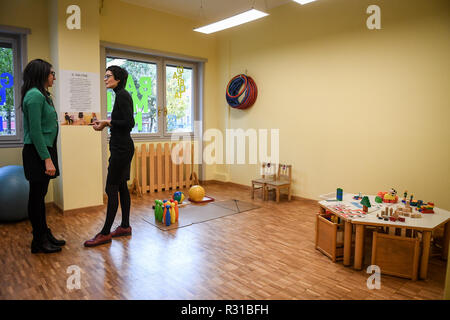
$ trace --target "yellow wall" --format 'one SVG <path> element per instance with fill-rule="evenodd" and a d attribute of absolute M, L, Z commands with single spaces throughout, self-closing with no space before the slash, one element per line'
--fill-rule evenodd
<path fill-rule="evenodd" d="M 260 20 L 222 32 L 219 39 L 219 88 L 225 88 L 230 78 L 246 70 L 255 80 L 259 90 L 256 104 L 249 110 L 229 110 L 223 95 L 218 96 L 218 116 L 221 128 L 280 128 L 280 161 L 293 164 L 294 194 L 313 199 L 342 187 L 347 192 L 360 192 L 372 194 L 394 187 L 401 195 L 405 189 L 420 199 L 435 202 L 438 207 L 450 209 L 450 127 L 448 123 L 450 116 L 449 66 L 450 36 L 449 2 L 445 0 L 415 1 L 406 0 L 376 1 L 381 8 L 382 30 L 367 30 L 366 25 L 366 8 L 375 1 L 366 0 L 319 1 L 303 7 L 293 2 L 270 11 L 271 15 Z M 236 165 L 232 166 L 217 166 L 219 173 L 228 174 L 233 182 L 249 185 L 252 178 L 258 175 L 258 167 L 254 165 Z"/>
<path fill-rule="evenodd" d="M 87 126 L 60 126 L 60 142 L 58 146 L 58 155 L 60 159 L 61 175 L 55 183 L 55 203 L 64 210 L 68 210 L 99 205 L 103 205 L 102 160 L 102 152 L 101 135 Z M 55 66 L 58 76 L 62 70 L 72 70 L 100 74 L 100 60 L 99 19 L 98 2 L 90 0 L 51 0 L 49 8 L 54 20 L 50 24 L 50 30 L 52 37 L 52 44 L 57 43 L 57 46 L 52 46 L 51 51 L 52 58 L 56 61 Z M 67 13 L 66 8 L 73 4 L 79 5 L 81 12 L 81 30 L 69 30 L 66 26 Z M 57 84 L 56 89 L 56 101 L 55 105 L 58 112 L 66 111 L 68 106 L 61 105 L 60 100 L 62 93 L 61 89 Z M 100 96 L 100 92 L 96 93 Z"/>
<path fill-rule="evenodd" d="M 30 29 L 32 33 L 27 36 L 27 43 L 28 61 L 39 58 L 50 61 L 49 38 L 49 30 L 47 0 L 18 0 L 12 1 L 4 0 L 0 0 L 0 25 L 4 25 Z M 0 166 L 13 165 L 22 165 L 22 148 L 0 148 Z M 47 203 L 53 201 L 53 183 L 51 182 L 49 186 L 49 190 L 46 199 Z"/>
<path fill-rule="evenodd" d="M 319 1 L 304 7 L 292 2 L 270 11 L 269 17 L 214 35 L 205 35 L 192 32 L 196 22 L 115 0 L 104 1 L 98 29 L 88 35 L 108 42 L 199 57 L 207 58 L 205 85 L 205 128 L 256 128 L 280 128 L 280 160 L 294 164 L 294 194 L 312 199 L 341 187 L 346 191 L 374 193 L 393 187 L 401 193 L 406 189 L 420 199 L 435 202 L 437 206 L 450 209 L 450 200 L 447 196 L 450 186 L 449 150 L 450 128 L 446 123 L 449 118 L 448 76 L 443 70 L 449 70 L 449 2 L 444 0 L 418 1 L 376 1 L 381 8 L 382 30 L 371 31 L 366 28 L 366 8 L 374 1 L 364 0 Z M 1 1 L 0 24 L 32 28 L 28 43 L 29 58 L 50 57 L 48 1 Z M 227 83 L 232 76 L 245 71 L 255 79 L 260 93 L 256 103 L 249 111 L 233 110 L 228 107 L 223 94 Z M 220 178 L 248 185 L 251 178 L 258 174 L 257 165 L 207 166 L 206 179 Z M 82 60 L 85 68 L 94 70 L 98 62 L 87 57 L 79 58 L 86 51 L 70 52 L 64 69 L 78 66 L 69 64 Z M 20 163 L 20 149 L 0 149 L 2 165 Z"/>

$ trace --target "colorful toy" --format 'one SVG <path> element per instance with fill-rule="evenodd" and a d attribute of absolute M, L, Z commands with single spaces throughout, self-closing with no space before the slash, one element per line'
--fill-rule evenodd
<path fill-rule="evenodd" d="M 391 188 L 389 192 L 378 192 L 377 196 L 381 198 L 384 203 L 396 203 L 398 202 L 398 198 L 397 193 L 395 189 Z"/>
<path fill-rule="evenodd" d="M 371 207 L 371 204 L 369 199 L 368 196 L 364 196 L 361 202 L 360 202 L 363 206 L 363 210 L 366 214 L 368 212 L 368 208 Z"/>
<path fill-rule="evenodd" d="M 158 221 L 162 222 L 164 208 L 163 210 L 163 202 L 160 200 L 155 200 L 154 212 L 155 216 L 155 220 Z"/>
<path fill-rule="evenodd" d="M 172 199 L 168 200 L 155 200 L 154 213 L 155 211 L 155 221 L 158 221 L 168 226 L 178 221 L 179 215 L 178 201 Z"/>
<path fill-rule="evenodd" d="M 362 198 L 361 191 L 359 194 L 354 196 L 353 199 L 357 200 L 361 200 Z"/>
<path fill-rule="evenodd" d="M 416 210 L 417 210 L 422 213 L 428 214 L 429 213 L 434 213 L 433 207 L 434 209 L 434 203 L 430 202 L 426 203 L 428 204 L 418 204 Z"/>
<path fill-rule="evenodd" d="M 175 200 L 174 203 L 175 201 L 175 207 L 176 221 L 178 221 L 179 216 L 179 212 L 178 201 Z"/>
<path fill-rule="evenodd" d="M 330 205 L 329 207 L 336 211 L 338 211 L 342 217 L 353 219 L 351 218 L 363 217 L 365 216 L 365 212 L 363 210 L 359 209 L 353 209 L 353 206 L 352 206 L 345 204 L 337 204 L 335 205 Z"/>
<path fill-rule="evenodd" d="M 171 201 L 170 204 L 171 208 L 170 209 L 171 224 L 174 224 L 176 221 L 175 204 L 175 203 Z"/>
<path fill-rule="evenodd" d="M 375 198 L 375 202 L 378 203 L 382 203 L 383 202 L 381 197 L 380 196 L 376 196 Z"/>
<path fill-rule="evenodd" d="M 203 199 L 205 195 L 205 191 L 204 188 L 199 185 L 193 185 L 189 190 L 189 200 L 191 200 L 195 202 L 199 202 Z"/>
<path fill-rule="evenodd" d="M 343 189 L 341 188 L 337 188 L 337 194 L 336 198 L 338 201 L 342 201 L 343 199 Z"/>
<path fill-rule="evenodd" d="M 180 204 L 184 201 L 185 197 L 184 193 L 180 191 L 178 191 L 174 193 L 172 199 L 176 201 Z"/>
<path fill-rule="evenodd" d="M 163 224 L 167 225 L 165 226 L 170 226 L 171 222 L 170 209 L 171 208 L 170 204 L 166 204 L 164 208 L 163 219 Z"/>

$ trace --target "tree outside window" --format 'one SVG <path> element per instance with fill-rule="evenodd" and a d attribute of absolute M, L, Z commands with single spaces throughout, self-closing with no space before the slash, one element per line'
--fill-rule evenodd
<path fill-rule="evenodd" d="M 14 95 L 13 71 L 14 67 L 13 62 L 13 51 L 10 44 L 0 44 L 0 136 L 16 135 Z"/>

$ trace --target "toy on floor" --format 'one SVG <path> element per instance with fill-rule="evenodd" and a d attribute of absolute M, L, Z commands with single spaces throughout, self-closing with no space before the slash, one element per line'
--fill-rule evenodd
<path fill-rule="evenodd" d="M 378 192 L 377 196 L 379 196 L 385 204 L 386 203 L 397 203 L 398 201 L 397 191 L 395 189 L 391 188 L 389 192 Z"/>
<path fill-rule="evenodd" d="M 185 198 L 185 196 L 183 192 L 179 191 L 178 191 L 174 193 L 172 199 L 178 201 L 179 204 L 183 202 Z"/>
<path fill-rule="evenodd" d="M 155 220 L 161 222 L 163 217 L 163 210 L 164 212 L 163 205 L 163 201 L 159 200 L 155 200 L 154 212 L 155 216 Z"/>
<path fill-rule="evenodd" d="M 199 185 L 193 185 L 189 190 L 189 200 L 192 200 L 198 202 L 202 200 L 205 195 L 205 191 L 204 188 Z"/>
<path fill-rule="evenodd" d="M 27 205 L 27 201 L 23 201 L 29 197 L 29 184 L 25 177 L 23 166 L 11 165 L 0 167 L 0 221 L 12 222 L 26 219 L 28 216 Z"/>
<path fill-rule="evenodd" d="M 177 222 L 179 217 L 178 201 L 172 199 L 168 200 L 155 200 L 154 213 L 155 211 L 155 220 L 160 222 L 168 226 Z"/>

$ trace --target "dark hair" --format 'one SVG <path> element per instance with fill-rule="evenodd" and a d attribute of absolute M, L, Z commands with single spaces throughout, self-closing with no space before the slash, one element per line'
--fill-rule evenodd
<path fill-rule="evenodd" d="M 21 88 L 21 106 L 22 108 L 24 98 L 27 92 L 31 89 L 35 87 L 43 94 L 47 101 L 51 104 L 49 92 L 45 90 L 44 86 L 47 81 L 51 71 L 52 65 L 46 61 L 40 59 L 36 59 L 29 62 L 25 68 L 23 74 L 23 84 Z"/>
<path fill-rule="evenodd" d="M 114 66 L 109 66 L 106 70 L 106 71 L 110 70 L 113 75 L 115 80 L 119 80 L 119 82 L 117 85 L 117 89 L 121 89 L 125 88 L 128 77 L 128 73 L 125 69 L 118 66 L 112 65 Z"/>

